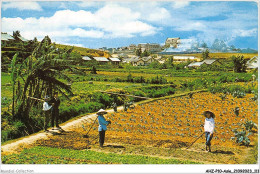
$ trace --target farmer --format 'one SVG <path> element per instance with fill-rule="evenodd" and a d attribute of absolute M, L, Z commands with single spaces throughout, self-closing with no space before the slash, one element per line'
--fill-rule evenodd
<path fill-rule="evenodd" d="M 50 97 L 46 96 L 44 97 L 43 110 L 45 118 L 44 129 L 45 127 L 45 132 L 48 132 L 47 128 L 50 118 L 51 111 L 52 105 L 50 105 L 48 104 L 49 98 Z"/>
<path fill-rule="evenodd" d="M 104 147 L 103 146 L 105 139 L 105 132 L 107 129 L 107 125 L 111 124 L 111 122 L 110 121 L 106 121 L 105 117 L 104 119 L 104 114 L 108 114 L 107 113 L 105 110 L 101 109 L 97 112 L 98 117 L 99 127 L 98 126 L 99 136 L 99 141 L 100 147 Z"/>
<path fill-rule="evenodd" d="M 58 97 L 58 92 L 56 92 L 55 91 L 54 96 L 50 101 L 50 104 L 51 102 L 53 107 L 52 110 L 52 118 L 51 123 L 53 128 L 52 128 L 54 131 L 54 119 L 55 121 L 56 127 L 61 130 L 61 126 L 60 128 L 58 121 L 59 123 L 59 111 L 60 99 Z"/>
<path fill-rule="evenodd" d="M 114 109 L 114 112 L 117 112 L 117 105 L 114 101 L 112 104 L 112 108 Z"/>
<path fill-rule="evenodd" d="M 215 126 L 215 122 L 214 120 L 215 116 L 214 113 L 213 113 L 210 111 L 206 111 L 202 114 L 206 117 L 205 119 L 204 130 L 206 138 L 206 151 L 209 150 L 207 151 L 211 152 L 211 141 L 212 139 Z"/>

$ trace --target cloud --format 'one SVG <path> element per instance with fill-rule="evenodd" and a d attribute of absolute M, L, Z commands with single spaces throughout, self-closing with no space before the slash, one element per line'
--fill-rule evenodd
<path fill-rule="evenodd" d="M 240 29 L 234 30 L 232 35 L 233 37 L 236 36 L 243 37 L 247 37 L 256 36 L 257 34 L 257 28 L 255 28 L 248 30 L 244 30 Z"/>
<path fill-rule="evenodd" d="M 2 8 L 5 10 L 10 8 L 14 8 L 19 10 L 21 11 L 25 10 L 29 10 L 42 11 L 42 9 L 40 5 L 36 2 L 31 1 L 30 3 L 30 1 L 26 2 L 25 1 L 23 2 L 6 2 L 2 4 Z"/>
<path fill-rule="evenodd" d="M 65 10 L 56 11 L 54 15 L 50 17 L 30 18 L 23 19 L 21 18 L 2 18 L 2 30 L 6 32 L 11 32 L 15 30 L 19 30 L 23 36 L 29 39 L 33 39 L 35 37 L 39 37 L 41 38 L 48 34 L 51 37 L 69 37 L 92 38 L 127 38 L 134 37 L 139 35 L 144 36 L 154 35 L 159 29 L 151 25 L 140 20 L 140 13 L 132 11 L 130 8 L 123 7 L 113 4 L 109 4 L 94 12 L 82 10 L 79 11 Z"/>
<path fill-rule="evenodd" d="M 178 8 L 182 8 L 187 6 L 191 3 L 188 1 L 175 1 L 174 3 L 173 1 L 172 7 L 176 9 Z"/>

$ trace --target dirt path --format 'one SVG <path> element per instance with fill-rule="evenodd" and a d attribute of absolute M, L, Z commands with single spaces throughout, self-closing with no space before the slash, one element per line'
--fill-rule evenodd
<path fill-rule="evenodd" d="M 18 140 L 4 145 L 1 145 L 1 154 L 5 155 L 14 153 L 18 153 L 22 151 L 22 150 L 26 148 L 30 148 L 36 145 L 36 142 L 40 140 L 46 140 L 50 138 L 50 136 L 54 135 L 59 132 L 57 131 L 59 130 L 50 130 L 50 133 L 41 132 L 37 133 L 21 138 L 17 139 Z M 65 132 L 67 132 L 72 131 L 81 127 L 82 123 L 87 121 L 92 122 L 94 121 L 97 115 L 95 114 L 91 114 L 83 116 L 81 118 L 74 120 L 65 123 L 60 125 Z M 122 110 L 124 108 L 122 107 L 118 107 L 118 110 Z M 108 113 L 113 112 L 112 108 L 111 110 L 107 110 Z"/>

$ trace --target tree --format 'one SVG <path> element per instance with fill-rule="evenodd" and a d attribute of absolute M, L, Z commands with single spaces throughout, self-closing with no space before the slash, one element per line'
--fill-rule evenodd
<path fill-rule="evenodd" d="M 234 64 L 234 72 L 239 72 L 237 73 L 246 72 L 246 66 L 247 68 L 246 62 L 247 64 L 246 60 L 245 60 L 243 55 L 240 55 L 236 56 L 232 56 L 232 60 Z"/>
<path fill-rule="evenodd" d="M 19 37 L 21 37 L 20 31 L 16 30 L 18 31 L 13 31 L 13 38 L 16 40 L 20 40 Z"/>
<path fill-rule="evenodd" d="M 167 68 L 168 68 L 168 69 L 173 67 L 173 57 L 172 56 L 168 58 L 165 63 Z"/>
<path fill-rule="evenodd" d="M 141 57 L 146 57 L 150 55 L 150 52 L 145 49 L 143 53 L 141 53 Z"/>
<path fill-rule="evenodd" d="M 95 66 L 93 66 L 91 72 L 91 74 L 97 74 Z"/>
<path fill-rule="evenodd" d="M 207 48 L 206 50 L 202 52 L 202 59 L 204 60 L 209 58 L 209 50 Z"/>
<path fill-rule="evenodd" d="M 20 85 L 21 92 L 17 96 L 18 110 L 16 114 L 15 118 L 21 120 L 25 125 L 29 133 L 35 132 L 35 121 L 33 121 L 33 116 L 32 108 L 38 104 L 39 104 L 39 101 L 31 99 L 30 97 L 43 98 L 45 95 L 52 96 L 55 91 L 59 91 L 59 93 L 68 98 L 68 94 L 71 95 L 73 94 L 71 88 L 71 86 L 67 84 L 68 80 L 70 83 L 71 79 L 62 71 L 67 69 L 75 72 L 77 70 L 72 68 L 70 65 L 71 62 L 61 59 L 63 54 L 66 54 L 65 50 L 59 54 L 55 54 L 56 49 L 55 46 L 51 46 L 50 43 L 46 43 L 45 37 L 42 42 L 37 46 L 31 55 L 24 60 L 20 66 L 20 72 L 16 74 L 23 80 L 23 86 Z M 13 68 L 13 72 L 15 71 Z"/>
<path fill-rule="evenodd" d="M 137 48 L 135 52 L 136 56 L 141 56 L 142 53 L 141 48 Z"/>

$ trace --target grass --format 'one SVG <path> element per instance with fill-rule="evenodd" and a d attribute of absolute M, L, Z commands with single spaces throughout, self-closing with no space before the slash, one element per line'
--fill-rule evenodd
<path fill-rule="evenodd" d="M 38 146 L 30 149 L 26 149 L 19 154 L 14 154 L 10 155 L 2 156 L 2 163 L 5 164 L 199 164 L 199 163 L 187 160 L 168 159 L 164 159 L 156 157 L 152 157 L 141 155 L 124 155 L 112 153 L 107 153 L 99 152 L 88 150 L 80 150 L 62 149 Z"/>

